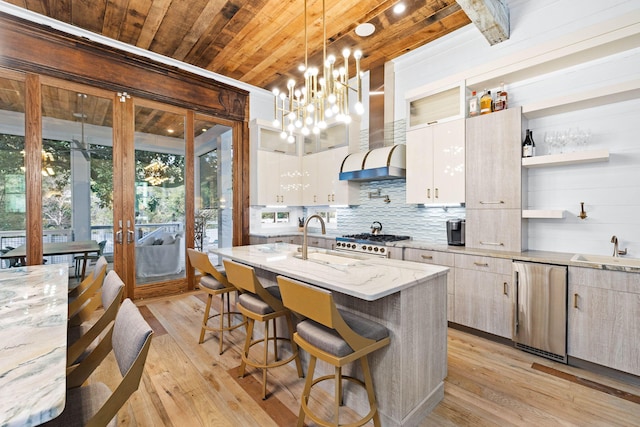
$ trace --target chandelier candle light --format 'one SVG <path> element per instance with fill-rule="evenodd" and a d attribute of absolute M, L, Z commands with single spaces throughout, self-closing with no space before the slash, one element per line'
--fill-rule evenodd
<path fill-rule="evenodd" d="M 352 88 L 349 84 L 349 58 L 352 52 L 347 48 L 341 52 L 345 62 L 342 67 L 336 68 L 336 57 L 332 55 L 327 56 L 326 19 L 325 0 L 322 3 L 323 43 L 323 64 L 322 77 L 317 67 L 308 67 L 307 0 L 304 2 L 305 53 L 305 63 L 298 68 L 304 73 L 304 85 L 301 89 L 296 88 L 296 82 L 292 79 L 287 84 L 287 93 L 274 88 L 274 127 L 281 127 L 281 137 L 291 143 L 295 141 L 293 133 L 297 128 L 305 136 L 311 133 L 317 134 L 327 127 L 326 119 L 334 117 L 338 120 L 348 124 L 352 120 L 349 111 L 349 89 L 357 92 L 356 114 L 362 115 L 364 111 L 362 103 L 362 90 L 360 63 L 362 52 L 358 49 L 354 53 L 356 72 L 356 87 Z"/>

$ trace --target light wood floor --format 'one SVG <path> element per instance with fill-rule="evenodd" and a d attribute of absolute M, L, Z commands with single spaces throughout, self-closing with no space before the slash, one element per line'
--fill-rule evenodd
<path fill-rule="evenodd" d="M 204 306 L 204 296 L 198 292 L 179 296 L 137 302 L 155 332 L 140 387 L 119 413 L 118 426 L 282 426 L 295 425 L 303 379 L 298 379 L 293 365 L 270 371 L 268 386 L 271 395 L 265 402 L 260 399 L 260 374 L 238 379 L 235 370 L 240 361 L 239 349 L 244 339 L 244 329 L 238 329 L 225 338 L 225 353 L 219 357 L 217 336 L 207 332 L 203 345 L 197 343 Z M 540 358 L 504 345 L 491 342 L 450 328 L 448 342 L 448 375 L 445 382 L 445 398 L 420 426 L 640 426 L 640 388 L 581 370 Z M 533 367 L 552 368 L 564 373 L 630 394 L 631 401 L 552 374 Z M 102 381 L 112 387 L 119 374 L 112 354 L 89 381 Z"/>

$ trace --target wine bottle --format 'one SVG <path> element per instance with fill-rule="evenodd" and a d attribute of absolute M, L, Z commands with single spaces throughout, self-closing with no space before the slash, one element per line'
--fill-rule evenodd
<path fill-rule="evenodd" d="M 493 101 L 490 90 L 485 90 L 485 92 L 482 96 L 480 100 L 480 114 L 482 115 L 490 113 L 493 111 Z"/>
<path fill-rule="evenodd" d="M 522 157 L 531 157 L 535 156 L 535 143 L 533 139 L 533 135 L 531 130 L 527 129 L 525 138 L 522 144 Z"/>
<path fill-rule="evenodd" d="M 469 99 L 469 116 L 471 117 L 476 116 L 480 114 L 480 110 L 479 101 L 475 91 L 473 91 L 471 96 Z"/>

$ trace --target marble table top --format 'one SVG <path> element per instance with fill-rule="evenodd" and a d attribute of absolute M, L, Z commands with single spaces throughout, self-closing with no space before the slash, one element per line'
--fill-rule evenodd
<path fill-rule="evenodd" d="M 65 405 L 66 385 L 66 346 L 67 320 L 68 266 L 60 264 L 0 269 L 0 426 L 31 426 L 38 425 L 56 417 L 63 411 Z"/>
<path fill-rule="evenodd" d="M 212 253 L 258 268 L 324 288 L 369 301 L 375 300 L 447 273 L 449 269 L 445 267 L 414 262 L 351 254 L 344 254 L 343 259 L 333 251 L 316 248 L 309 248 L 309 260 L 300 259 L 299 246 L 285 243 L 271 243 L 267 244 L 211 249 Z M 319 254 L 314 260 L 314 254 Z"/>

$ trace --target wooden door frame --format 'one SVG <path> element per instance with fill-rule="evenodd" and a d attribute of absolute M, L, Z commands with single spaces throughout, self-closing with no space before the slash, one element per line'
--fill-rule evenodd
<path fill-rule="evenodd" d="M 232 122 L 234 159 L 234 198 L 233 245 L 240 245 L 249 243 L 249 194 L 249 91 L 137 55 L 110 47 L 5 13 L 0 12 L 0 67 L 6 68 L 8 73 L 25 73 L 25 144 L 28 148 L 25 160 L 29 170 L 40 171 L 41 155 L 38 147 L 42 144 L 40 83 L 50 77 L 114 92 L 114 116 L 132 115 L 119 107 L 116 92 L 126 92 L 139 98 L 152 100 L 187 109 L 192 114 L 201 113 Z M 30 260 L 42 260 L 42 248 L 41 187 L 30 186 L 27 195 L 27 207 L 31 213 L 27 215 L 27 227 L 30 231 L 27 240 L 27 249 Z M 114 138 L 118 138 L 116 129 L 133 125 L 122 119 L 119 125 L 114 117 Z M 121 252 L 114 248 L 114 256 L 122 256 Z M 133 159 L 121 158 L 117 161 L 130 161 Z M 41 182 L 33 176 L 33 183 Z M 120 167 L 114 164 L 114 172 Z M 190 279 L 189 288 L 194 286 Z"/>

